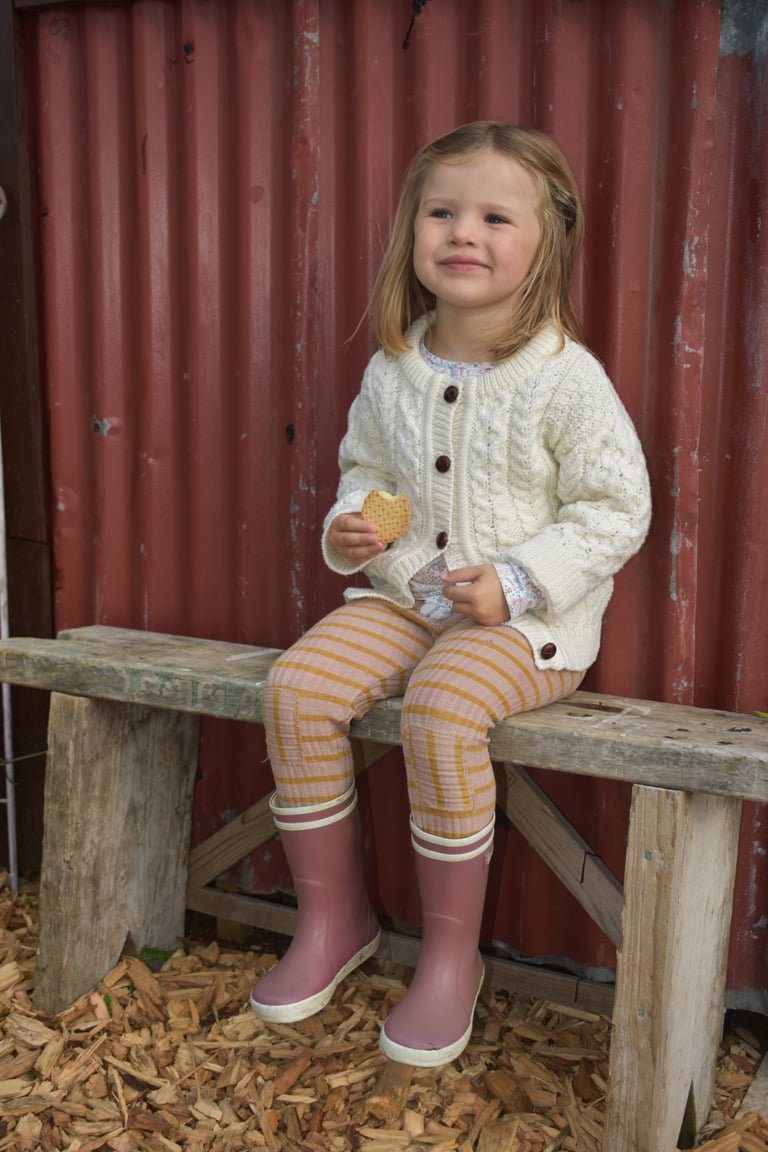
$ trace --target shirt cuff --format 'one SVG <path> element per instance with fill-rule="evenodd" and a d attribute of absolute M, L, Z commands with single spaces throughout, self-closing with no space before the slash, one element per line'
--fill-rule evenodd
<path fill-rule="evenodd" d="M 529 576 L 526 571 L 513 561 L 494 563 L 508 608 L 510 621 L 530 610 L 540 611 L 546 609 L 546 600 L 542 592 Z"/>

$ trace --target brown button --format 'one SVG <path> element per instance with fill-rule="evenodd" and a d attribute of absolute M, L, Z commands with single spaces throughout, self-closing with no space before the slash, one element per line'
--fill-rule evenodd
<path fill-rule="evenodd" d="M 449 385 L 445 390 L 443 396 L 444 400 L 448 403 L 452 403 L 456 401 L 459 395 L 459 390 L 457 386 L 453 385 Z"/>
<path fill-rule="evenodd" d="M 551 660 L 557 654 L 557 646 L 552 642 L 546 644 L 541 648 L 540 655 L 543 660 Z"/>
<path fill-rule="evenodd" d="M 451 464 L 451 459 L 446 455 L 440 455 L 435 462 L 435 466 L 438 472 L 442 473 L 446 473 L 450 470 Z"/>
<path fill-rule="evenodd" d="M 448 535 L 446 531 L 441 531 L 436 538 L 436 546 L 441 549 L 443 549 L 447 546 L 448 540 Z"/>

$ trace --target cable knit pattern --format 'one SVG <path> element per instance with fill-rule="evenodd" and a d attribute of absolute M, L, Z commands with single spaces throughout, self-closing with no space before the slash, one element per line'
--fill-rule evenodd
<path fill-rule="evenodd" d="M 414 513 L 406 534 L 363 567 L 372 589 L 348 589 L 346 599 L 375 594 L 407 608 L 414 606 L 408 580 L 442 552 L 449 567 L 512 561 L 524 569 L 547 600 L 544 611 L 530 610 L 513 623 L 530 641 L 538 667 L 583 670 L 594 661 L 599 645 L 601 620 L 612 591 L 612 576 L 642 544 L 650 521 L 650 493 L 644 457 L 633 425 L 599 362 L 582 346 L 568 339 L 560 352 L 554 329 L 543 330 L 517 354 L 479 376 L 459 382 L 429 369 L 418 349 L 427 322 L 425 317 L 409 333 L 410 351 L 395 359 L 376 352 L 366 370 L 360 392 L 350 410 L 348 428 L 339 451 L 341 477 L 336 502 L 324 522 L 323 556 L 332 570 L 347 575 L 358 570 L 328 546 L 327 527 L 342 512 L 358 511 L 371 488 L 409 493 Z"/>

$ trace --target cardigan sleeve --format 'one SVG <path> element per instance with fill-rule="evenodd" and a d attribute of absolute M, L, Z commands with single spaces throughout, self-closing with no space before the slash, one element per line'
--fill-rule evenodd
<path fill-rule="evenodd" d="M 650 487 L 644 455 L 634 426 L 600 364 L 590 356 L 564 377 L 550 399 L 544 415 L 543 436 L 557 466 L 557 516 L 532 537 L 513 548 L 510 557 L 522 566 L 545 595 L 548 613 L 562 615 L 598 585 L 613 576 L 640 547 L 648 531 L 651 509 Z"/>
<path fill-rule="evenodd" d="M 383 352 L 377 352 L 366 369 L 360 391 L 350 407 L 346 432 L 340 444 L 338 461 L 341 474 L 335 503 L 326 515 L 323 527 L 322 549 L 325 562 L 331 570 L 344 575 L 362 571 L 369 561 L 353 565 L 328 544 L 328 530 L 333 520 L 342 513 L 360 512 L 365 496 L 375 488 L 395 495 L 395 480 L 391 463 L 391 446 L 383 434 L 377 392 L 382 386 L 381 376 L 386 364 Z"/>

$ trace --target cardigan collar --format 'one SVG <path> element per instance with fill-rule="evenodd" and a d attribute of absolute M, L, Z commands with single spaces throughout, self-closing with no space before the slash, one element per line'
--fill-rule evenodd
<path fill-rule="evenodd" d="M 549 358 L 556 354 L 561 346 L 560 335 L 552 324 L 543 328 L 516 353 L 481 374 L 470 378 L 473 382 L 472 387 L 488 397 L 505 392 L 538 371 Z M 429 387 L 437 375 L 426 362 L 420 350 L 421 341 L 432 319 L 431 315 L 422 317 L 413 324 L 406 337 L 410 350 L 399 357 L 400 366 L 407 377 L 416 387 L 425 388 Z"/>

